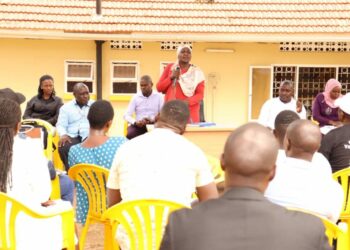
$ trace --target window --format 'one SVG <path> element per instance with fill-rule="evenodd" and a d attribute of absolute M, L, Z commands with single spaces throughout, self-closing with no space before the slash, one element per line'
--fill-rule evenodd
<path fill-rule="evenodd" d="M 111 77 L 112 81 L 112 93 L 115 94 L 134 94 L 136 93 L 138 88 L 138 84 L 139 66 L 137 62 L 112 62 Z"/>
<path fill-rule="evenodd" d="M 79 82 L 82 82 L 88 86 L 90 93 L 95 93 L 94 78 L 94 63 L 90 61 L 66 61 L 65 64 L 65 92 L 68 93 L 72 93 L 74 85 Z"/>
<path fill-rule="evenodd" d="M 160 76 L 161 76 L 164 70 L 168 64 L 173 63 L 171 62 L 160 62 Z"/>
<path fill-rule="evenodd" d="M 265 78 L 264 83 L 270 82 L 270 93 L 269 97 L 274 97 L 278 96 L 278 91 L 281 83 L 285 80 L 289 80 L 294 83 L 295 97 L 302 101 L 306 109 L 308 118 L 311 117 L 313 101 L 317 94 L 324 91 L 325 83 L 331 78 L 338 79 L 342 84 L 342 93 L 345 94 L 350 90 L 350 66 L 330 65 L 325 66 L 323 65 L 272 65 L 272 79 Z M 254 105 L 256 98 L 251 98 L 253 90 L 250 94 L 249 105 L 250 108 L 249 119 L 253 119 L 256 118 L 258 110 L 260 111 L 261 103 Z M 250 89 L 255 90 L 254 82 L 259 82 L 255 79 L 261 80 L 259 79 L 263 77 L 257 75 L 259 68 L 270 67 L 266 66 L 256 67 L 251 67 L 250 78 L 251 78 Z M 258 93 L 266 93 L 259 89 Z"/>

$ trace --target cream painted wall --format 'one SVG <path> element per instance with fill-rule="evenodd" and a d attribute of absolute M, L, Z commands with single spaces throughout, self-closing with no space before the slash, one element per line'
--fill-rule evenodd
<path fill-rule="evenodd" d="M 28 101 L 32 96 L 36 95 L 40 77 L 45 74 L 51 74 L 55 80 L 55 88 L 57 95 L 62 97 L 64 93 L 64 61 L 72 59 L 89 60 L 95 60 L 95 45 L 94 41 L 78 41 L 56 40 L 44 40 L 22 39 L 0 39 L 0 88 L 9 87 L 24 94 Z M 24 112 L 25 104 L 22 104 L 22 109 Z"/>
<path fill-rule="evenodd" d="M 220 124 L 239 125 L 247 122 L 248 106 L 249 66 L 258 65 L 263 66 L 274 64 L 305 64 L 322 65 L 326 64 L 337 65 L 349 64 L 350 57 L 348 53 L 321 53 L 279 52 L 279 44 L 249 43 L 193 43 L 193 49 L 192 62 L 197 65 L 204 71 L 207 78 L 205 100 L 206 119 Z M 0 39 L 0 87 L 11 87 L 25 94 L 28 99 L 36 93 L 39 76 L 48 73 L 54 77 L 57 94 L 63 97 L 64 87 L 64 60 L 95 60 L 95 41 L 47 40 L 17 39 Z M 140 75 L 149 74 L 156 85 L 160 75 L 160 61 L 176 61 L 176 51 L 160 51 L 160 42 L 143 42 L 143 50 L 111 50 L 109 42 L 103 44 L 103 99 L 109 99 L 111 90 L 110 81 L 110 69 L 112 60 L 119 60 L 138 61 L 140 65 Z M 123 128 L 122 116 L 128 104 L 128 101 L 114 101 L 113 105 L 116 112 L 116 122 L 112 128 L 111 134 L 122 134 Z M 227 48 L 234 49 L 235 53 L 209 53 L 204 50 L 208 48 Z"/>

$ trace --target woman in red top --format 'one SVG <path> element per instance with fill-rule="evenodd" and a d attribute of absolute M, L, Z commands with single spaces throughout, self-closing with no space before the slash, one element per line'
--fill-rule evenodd
<path fill-rule="evenodd" d="M 200 102 L 203 98 L 204 94 L 204 84 L 205 80 L 203 72 L 197 67 L 191 64 L 190 63 L 192 50 L 189 46 L 185 45 L 186 46 L 179 46 L 177 50 L 178 60 L 177 62 L 169 64 L 164 70 L 162 75 L 157 84 L 157 90 L 165 94 L 165 102 L 171 100 L 177 99 L 182 100 L 188 102 L 190 113 L 190 123 L 198 123 L 200 120 L 199 109 L 200 111 Z"/>

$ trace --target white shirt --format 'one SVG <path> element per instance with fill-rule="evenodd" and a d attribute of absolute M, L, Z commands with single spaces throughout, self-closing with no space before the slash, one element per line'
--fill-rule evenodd
<path fill-rule="evenodd" d="M 182 136 L 168 129 L 157 128 L 152 131 L 141 136 L 135 138 L 123 144 L 117 153 L 110 171 L 107 187 L 113 189 L 120 189 L 122 200 L 127 201 L 138 199 L 145 199 L 149 198 L 171 200 L 190 207 L 191 196 L 197 187 L 203 186 L 213 182 L 213 178 L 209 164 L 204 154 L 199 148 Z"/>
<path fill-rule="evenodd" d="M 14 139 L 12 168 L 12 188 L 8 190 L 8 194 L 23 203 L 27 206 L 34 210 L 42 208 L 40 204 L 46 201 L 50 198 L 51 190 L 51 184 L 47 160 L 44 155 L 42 147 L 41 139 L 35 139 L 29 138 L 23 139 L 16 136 Z"/>
<path fill-rule="evenodd" d="M 45 208 L 40 205 L 49 199 L 51 192 L 51 182 L 47 162 L 43 152 L 42 143 L 41 139 L 35 139 L 29 138 L 23 139 L 16 136 L 14 139 L 12 168 L 12 185 L 8 187 L 8 195 L 23 203 L 31 209 L 35 211 L 43 214 L 52 212 L 63 207 L 70 207 L 70 202 L 54 201 L 58 204 Z M 22 213 L 17 215 L 16 224 L 16 249 L 21 250 L 35 249 L 38 250 L 60 250 L 62 247 L 62 241 L 61 220 L 58 216 L 51 218 L 42 220 L 34 219 Z"/>
<path fill-rule="evenodd" d="M 312 159 L 312 166 L 315 167 L 318 171 L 322 171 L 323 172 L 328 176 L 332 176 L 332 169 L 329 162 L 326 157 L 322 154 L 318 152 L 315 152 Z M 280 166 L 282 164 L 283 166 L 283 164 L 286 159 L 287 158 L 284 150 L 279 148 L 276 163 L 276 167 Z"/>
<path fill-rule="evenodd" d="M 127 110 L 123 117 L 130 124 L 134 124 L 136 120 L 137 121 L 147 118 L 151 120 L 152 121 L 154 121 L 156 116 L 159 114 L 164 102 L 164 100 L 163 96 L 159 93 L 153 90 L 152 91 L 151 95 L 147 97 L 142 94 L 142 92 L 140 92 L 134 95 L 128 106 Z M 135 113 L 136 117 L 136 119 L 131 116 Z"/>
<path fill-rule="evenodd" d="M 336 222 L 342 210 L 343 198 L 343 191 L 340 185 L 332 179 L 332 177 L 324 174 L 325 172 L 313 167 L 311 162 L 299 159 L 288 157 L 286 157 L 285 161 L 276 168 L 276 174 L 274 179 L 270 182 L 268 187 L 265 192 L 265 197 L 269 199 L 271 202 L 287 207 L 304 209 L 318 214 Z"/>
<path fill-rule="evenodd" d="M 302 106 L 302 111 L 298 114 L 296 110 L 297 105 L 296 104 L 296 100 L 292 98 L 290 102 L 288 103 L 284 103 L 279 99 L 281 98 L 277 97 L 268 100 L 264 103 L 261 109 L 260 114 L 257 122 L 264 126 L 269 128 L 274 129 L 274 125 L 276 116 L 282 111 L 286 110 L 290 110 L 296 112 L 299 116 L 302 119 L 306 119 L 306 111 L 304 106 Z"/>

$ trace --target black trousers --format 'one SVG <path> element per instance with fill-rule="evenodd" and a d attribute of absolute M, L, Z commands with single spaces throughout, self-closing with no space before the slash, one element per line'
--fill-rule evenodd
<path fill-rule="evenodd" d="M 59 154 L 62 161 L 64 165 L 67 172 L 68 172 L 69 168 L 68 159 L 68 155 L 70 148 L 70 147 L 74 145 L 82 142 L 82 138 L 79 136 L 80 137 L 72 138 L 71 139 L 71 143 L 67 142 L 66 141 L 65 145 L 58 148 Z"/>
<path fill-rule="evenodd" d="M 146 126 L 142 127 L 141 128 L 134 125 L 130 125 L 127 130 L 127 134 L 126 136 L 129 140 L 134 138 L 147 132 L 147 130 Z"/>

